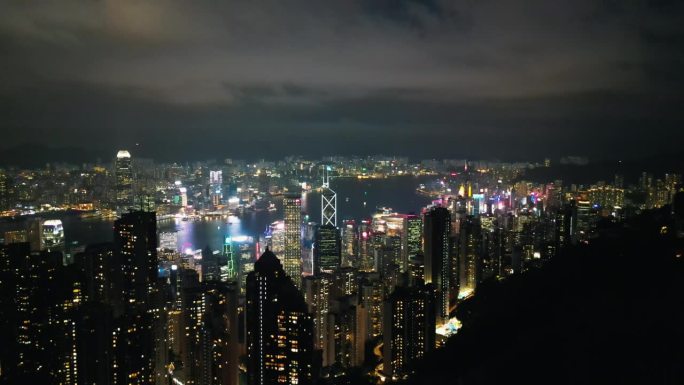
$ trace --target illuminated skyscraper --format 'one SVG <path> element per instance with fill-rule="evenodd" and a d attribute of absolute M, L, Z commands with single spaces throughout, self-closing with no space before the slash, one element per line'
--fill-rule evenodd
<path fill-rule="evenodd" d="M 297 193 L 292 193 L 284 195 L 283 204 L 285 233 L 284 242 L 284 258 L 283 262 L 285 273 L 290 277 L 297 288 L 301 289 L 302 259 L 301 236 L 302 238 L 301 225 L 301 194 Z"/>
<path fill-rule="evenodd" d="M 384 288 L 382 283 L 376 273 L 369 273 L 363 280 L 359 288 L 361 304 L 367 312 L 367 317 L 365 317 L 367 324 L 365 328 L 368 339 L 375 338 L 383 333 L 383 326 Z"/>
<path fill-rule="evenodd" d="M 222 186 L 223 180 L 222 175 L 222 171 L 218 170 L 219 171 L 210 171 L 209 185 L 209 189 L 211 201 L 213 206 L 221 205 L 223 196 L 222 195 Z"/>
<path fill-rule="evenodd" d="M 586 241 L 590 238 L 590 234 L 592 230 L 593 224 L 593 210 L 592 205 L 590 201 L 585 199 L 580 199 L 576 201 L 577 219 L 577 225 L 576 227 L 579 241 Z"/>
<path fill-rule="evenodd" d="M 409 373 L 410 364 L 423 357 L 429 352 L 435 349 L 435 293 L 432 285 L 422 285 L 415 287 L 397 287 L 385 302 L 383 345 L 383 371 L 393 379 L 401 379 Z"/>
<path fill-rule="evenodd" d="M 129 152 L 125 150 L 121 150 L 117 154 L 115 162 L 115 175 L 116 181 L 115 185 L 116 201 L 116 209 L 119 214 L 120 215 L 131 207 L 133 203 L 133 176 L 131 156 Z"/>
<path fill-rule="evenodd" d="M 436 308 L 438 317 L 443 321 L 449 318 L 449 298 L 450 292 L 449 288 L 450 260 L 449 256 L 450 248 L 451 217 L 448 209 L 441 207 L 434 207 L 425 213 L 424 220 L 425 276 L 425 283 L 434 285 L 437 292 L 437 304 Z"/>
<path fill-rule="evenodd" d="M 183 283 L 181 311 L 184 329 L 180 336 L 180 354 L 183 370 L 176 374 L 186 384 L 238 385 L 238 355 L 237 288 L 234 283 L 210 282 L 199 282 L 194 271 L 186 271 Z"/>
<path fill-rule="evenodd" d="M 84 252 L 76 254 L 75 261 L 85 279 L 83 288 L 84 300 L 91 302 L 96 302 L 106 304 L 111 304 L 112 296 L 117 294 L 112 292 L 113 286 L 112 277 L 113 261 L 113 245 L 109 243 L 89 245 Z"/>
<path fill-rule="evenodd" d="M 71 269 L 63 266 L 61 253 L 49 252 L 31 253 L 29 243 L 17 243 L 0 247 L 0 338 L 0 362 L 2 369 L 0 383 L 6 378 L 15 379 L 9 383 L 23 384 L 46 383 L 73 385 L 80 383 L 78 370 L 79 352 L 76 348 L 76 309 L 82 300 L 80 285 Z"/>
<path fill-rule="evenodd" d="M 114 224 L 114 261 L 117 272 L 115 282 L 118 304 L 115 309 L 116 322 L 112 342 L 115 347 L 115 383 L 152 384 L 155 377 L 155 315 L 152 296 L 157 292 L 157 281 L 158 271 L 156 217 L 156 213 L 137 211 L 123 214 Z"/>
<path fill-rule="evenodd" d="M 409 253 L 408 242 L 409 230 L 408 226 L 410 215 L 402 214 L 393 214 L 381 217 L 385 222 L 387 239 L 387 243 L 390 247 L 393 255 L 392 262 L 398 267 L 401 272 L 405 272 L 408 266 L 408 261 Z"/>
<path fill-rule="evenodd" d="M 248 384 L 253 385 L 280 384 L 290 384 L 307 385 L 313 382 L 313 368 L 314 332 L 312 316 L 308 312 L 307 306 L 301 293 L 286 274 L 280 262 L 272 252 L 266 250 L 257 261 L 253 271 L 247 276 L 246 314 L 247 336 L 247 366 Z"/>
<path fill-rule="evenodd" d="M 331 295 L 332 277 L 330 274 L 320 274 L 316 276 L 306 276 L 303 281 L 305 298 L 309 312 L 313 315 L 314 329 L 314 348 L 323 352 L 323 366 L 328 366 L 334 364 L 334 358 L 332 353 L 328 351 L 330 346 L 327 343 L 328 335 L 331 331 L 327 321 L 328 319 L 330 295 Z"/>
<path fill-rule="evenodd" d="M 345 220 L 342 229 L 341 227 L 342 253 L 341 264 L 344 266 L 356 266 L 358 258 L 358 234 L 356 230 L 356 223 L 352 220 Z"/>
<path fill-rule="evenodd" d="M 358 257 L 352 266 L 358 268 L 360 271 L 369 272 L 373 271 L 374 267 L 374 253 L 372 245 L 372 234 L 370 222 L 366 220 L 363 220 L 358 227 Z"/>
<path fill-rule="evenodd" d="M 331 225 L 325 225 L 318 228 L 316 234 L 314 253 L 315 254 L 314 269 L 315 272 L 322 271 L 332 271 L 340 267 L 341 255 L 341 240 L 337 228 Z"/>
<path fill-rule="evenodd" d="M 407 242 L 408 254 L 409 258 L 422 252 L 422 237 L 423 233 L 422 224 L 422 220 L 420 216 L 414 215 L 408 215 L 407 220 Z"/>
<path fill-rule="evenodd" d="M 481 229 L 480 220 L 472 216 L 468 216 L 461 224 L 458 247 L 459 275 L 458 285 L 459 295 L 462 296 L 467 295 L 475 291 L 478 279 L 478 271 L 482 256 L 481 249 Z"/>
<path fill-rule="evenodd" d="M 158 272 L 157 249 L 156 214 L 152 212 L 138 212 L 124 213 L 114 224 L 114 257 L 121 269 L 122 279 L 119 286 L 121 290 L 120 294 L 126 303 L 130 304 L 139 303 L 147 303 L 150 295 L 154 290 Z"/>
<path fill-rule="evenodd" d="M 180 205 L 184 208 L 186 208 L 188 205 L 187 187 L 179 187 Z"/>
<path fill-rule="evenodd" d="M 41 237 L 42 249 L 49 251 L 63 251 L 65 243 L 63 226 L 61 220 L 57 219 L 55 220 L 47 220 L 43 222 L 42 227 L 42 239 Z"/>
<path fill-rule="evenodd" d="M 423 285 L 425 281 L 425 276 L 424 257 L 421 253 L 410 257 L 409 259 L 408 276 L 408 286 L 414 286 Z"/>
<path fill-rule="evenodd" d="M 324 170 L 323 181 L 321 196 L 321 226 L 328 225 L 337 226 L 336 219 L 336 209 L 337 199 L 336 192 L 330 188 L 330 176 L 329 174 L 332 170 L 330 166 L 326 166 Z"/>

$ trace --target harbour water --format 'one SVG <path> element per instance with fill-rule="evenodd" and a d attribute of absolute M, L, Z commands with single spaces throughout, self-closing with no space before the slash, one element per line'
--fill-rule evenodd
<path fill-rule="evenodd" d="M 331 188 L 337 192 L 338 226 L 345 219 L 359 220 L 370 217 L 380 207 L 386 207 L 401 213 L 419 212 L 421 208 L 431 202 L 429 197 L 416 193 L 416 188 L 419 184 L 428 181 L 430 177 L 415 177 L 408 176 L 379 179 L 338 178 L 331 181 Z M 178 250 L 209 248 L 215 250 L 220 249 L 226 236 L 246 235 L 256 237 L 264 232 L 269 224 L 282 218 L 282 200 L 274 199 L 277 211 L 248 211 L 238 217 L 232 217 L 230 221 L 219 218 L 208 220 L 166 220 L 158 223 L 158 232 L 177 232 Z M 94 219 L 85 219 L 73 216 L 58 216 L 63 222 L 66 243 L 68 249 L 99 242 L 110 242 L 113 238 L 113 224 L 112 220 Z M 320 222 L 320 194 L 313 192 L 302 195 L 302 211 L 309 221 Z M 22 227 L 19 221 L 0 223 L 0 232 Z"/>

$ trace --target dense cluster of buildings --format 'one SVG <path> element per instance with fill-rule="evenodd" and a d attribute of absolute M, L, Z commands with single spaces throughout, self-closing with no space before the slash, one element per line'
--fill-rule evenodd
<path fill-rule="evenodd" d="M 410 375 L 413 365 L 458 329 L 453 310 L 486 282 L 525 272 L 562 252 L 569 245 L 590 241 L 599 220 L 623 220 L 629 206 L 622 178 L 589 186 L 565 186 L 559 181 L 540 185 L 512 179 L 511 168 L 463 163 L 463 168 L 441 170 L 437 184 L 421 189 L 435 195 L 432 204 L 407 214 L 384 208 L 365 220 L 337 219 L 337 197 L 329 182 L 330 172 L 370 174 L 366 162 L 334 159 L 321 166 L 292 158 L 288 166 L 262 165 L 209 170 L 180 167 L 177 174 L 152 177 L 152 184 L 139 174 L 129 152 L 120 150 L 114 163 L 113 194 L 101 191 L 103 199 L 91 204 L 118 212 L 111 243 L 89 245 L 66 259 L 60 221 L 33 219 L 25 229 L 5 233 L 0 254 L 0 379 L 65 384 L 160 384 L 238 385 L 342 383 L 357 369 L 380 380 L 398 380 Z M 172 207 L 216 210 L 229 205 L 232 193 L 239 195 L 248 184 L 252 190 L 282 195 L 282 218 L 260 237 L 227 237 L 223 249 L 180 252 L 173 239 L 157 232 L 158 215 Z M 644 174 L 641 187 L 648 208 L 682 201 L 681 176 L 669 174 L 661 181 Z M 321 190 L 321 223 L 302 217 L 301 192 L 309 184 Z M 428 170 L 401 160 L 381 160 L 372 172 L 408 173 Z M 2 200 L 19 192 L 16 174 L 11 195 L 3 174 Z M 94 198 L 97 194 L 84 187 L 83 197 Z M 284 179 L 273 185 L 272 177 L 277 173 Z M 162 172 L 171 173 L 175 165 Z"/>

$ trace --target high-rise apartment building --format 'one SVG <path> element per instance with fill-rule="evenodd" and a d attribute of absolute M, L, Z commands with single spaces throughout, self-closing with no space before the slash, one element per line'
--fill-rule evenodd
<path fill-rule="evenodd" d="M 313 367 L 314 339 L 313 319 L 308 310 L 302 294 L 286 274 L 278 258 L 267 249 L 256 262 L 254 268 L 247 278 L 246 313 L 247 337 L 247 362 L 248 384 L 253 385 L 280 384 L 297 384 L 302 385 L 311 384 L 314 379 Z"/>
<path fill-rule="evenodd" d="M 411 288 L 398 286 L 385 302 L 383 345 L 383 371 L 394 380 L 402 379 L 407 375 L 410 364 L 416 360 L 422 358 L 429 352 L 435 349 L 435 293 L 432 285 L 419 285 Z"/>

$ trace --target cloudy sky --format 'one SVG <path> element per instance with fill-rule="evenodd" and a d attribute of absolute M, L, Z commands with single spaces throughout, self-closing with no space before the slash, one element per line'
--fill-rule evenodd
<path fill-rule="evenodd" d="M 0 150 L 27 143 L 86 148 L 108 154 L 123 146 L 156 158 L 204 159 L 214 157 L 273 158 L 288 154 L 307 155 L 389 153 L 417 157 L 538 158 L 575 154 L 598 158 L 634 157 L 681 150 L 684 133 L 684 1 L 577 0 L 459 1 L 342 0 L 338 1 L 191 1 L 65 0 L 32 2 L 0 1 Z"/>

